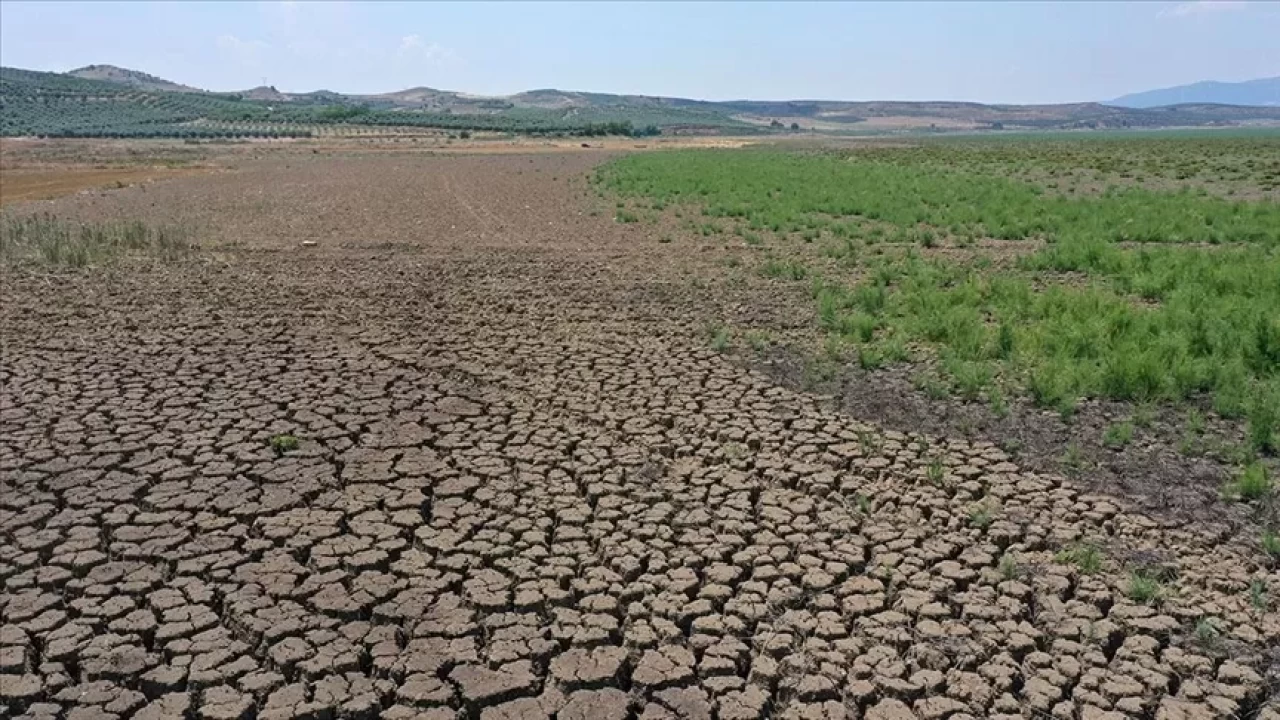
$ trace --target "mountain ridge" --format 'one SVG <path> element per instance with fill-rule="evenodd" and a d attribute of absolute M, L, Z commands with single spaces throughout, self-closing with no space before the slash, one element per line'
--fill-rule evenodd
<path fill-rule="evenodd" d="M 1280 107 L 1280 76 L 1238 82 L 1205 81 L 1144 91 L 1128 94 L 1107 102 L 1108 105 L 1138 109 L 1146 109 L 1187 104 L 1219 104 L 1254 107 Z"/>
<path fill-rule="evenodd" d="M 985 103 L 973 101 L 923 101 L 806 99 L 766 100 L 740 99 L 715 101 L 671 96 L 564 90 L 553 88 L 537 88 L 507 95 L 481 95 L 420 85 L 382 93 L 339 93 L 323 89 L 304 92 L 290 92 L 264 85 L 238 91 L 212 91 L 193 87 L 135 70 L 107 64 L 88 65 L 62 74 L 129 85 L 138 88 L 176 92 L 193 92 L 285 102 L 322 96 L 358 101 L 399 103 L 411 105 L 455 103 L 461 105 L 508 102 L 514 107 L 569 107 L 611 102 L 648 103 L 665 105 L 731 108 L 759 114 L 794 115 L 846 106 L 919 106 L 992 109 L 1121 107 L 1135 109 L 1151 109 L 1184 105 L 1228 105 L 1240 107 L 1280 107 L 1280 76 L 1233 83 L 1206 81 L 1131 93 L 1112 100 L 1065 103 Z M 1264 102 L 1232 102 L 1210 96 L 1240 93 L 1263 93 Z M 1152 104 L 1145 98 L 1183 93 L 1186 98 Z"/>
<path fill-rule="evenodd" d="M 484 96 L 420 86 L 378 94 L 342 94 L 324 90 L 293 94 L 265 85 L 237 92 L 206 91 L 137 71 L 109 65 L 91 65 L 64 74 L 0 67 L 0 135 L 99 136 L 124 133 L 131 137 L 213 135 L 223 133 L 308 133 L 317 125 L 335 124 L 548 134 L 769 133 L 805 131 L 857 135 L 1012 130 L 1074 130 L 1236 126 L 1259 125 L 1280 127 L 1280 107 L 1252 107 L 1197 103 L 1141 109 L 1092 102 L 1030 105 L 992 104 L 959 101 L 703 100 L 687 98 L 539 89 L 503 96 Z"/>

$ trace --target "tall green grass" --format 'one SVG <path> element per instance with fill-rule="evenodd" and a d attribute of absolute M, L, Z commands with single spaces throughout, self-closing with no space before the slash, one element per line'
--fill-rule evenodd
<path fill-rule="evenodd" d="M 192 247 L 192 234 L 189 228 L 151 225 L 137 220 L 94 223 L 78 223 L 47 215 L 0 217 L 0 259 L 7 263 L 27 263 L 63 267 L 82 267 L 106 263 L 126 254 L 141 254 L 170 260 L 185 253 Z"/>
<path fill-rule="evenodd" d="M 1221 415 L 1251 417 L 1253 442 L 1257 450 L 1274 450 L 1280 390 L 1280 254 L 1277 248 L 1212 249 L 1162 248 L 1158 251 L 1122 251 L 1119 270 L 1083 284 L 1072 284 L 1045 277 L 926 259 L 915 254 L 875 262 L 867 280 L 856 286 L 821 281 L 814 286 L 822 327 L 860 343 L 916 341 L 936 348 L 942 366 L 961 394 L 975 397 L 1000 376 L 1025 388 L 1036 402 L 1070 413 L 1078 398 L 1089 396 L 1135 401 L 1180 400 L 1208 393 Z M 1146 301 L 1125 292 L 1134 283 L 1145 283 L 1147 275 L 1180 278 Z"/>

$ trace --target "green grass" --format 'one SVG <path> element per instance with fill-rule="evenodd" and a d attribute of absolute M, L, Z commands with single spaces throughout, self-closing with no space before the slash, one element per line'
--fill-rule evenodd
<path fill-rule="evenodd" d="M 1077 544 L 1061 550 L 1055 555 L 1055 561 L 1061 564 L 1067 564 L 1074 565 L 1081 574 L 1089 575 L 1101 572 L 1104 562 L 1104 558 L 1100 549 L 1096 546 L 1089 544 Z"/>
<path fill-rule="evenodd" d="M 1249 445 L 1255 453 L 1275 453 L 1280 450 L 1280 383 L 1274 383 L 1269 386 L 1260 388 L 1251 398 L 1247 410 L 1247 428 Z M 1280 342 L 1280 335 L 1275 339 Z M 1280 314 L 1280 306 L 1276 310 Z"/>
<path fill-rule="evenodd" d="M 709 343 L 711 348 L 718 353 L 726 353 L 731 347 L 732 336 L 731 332 L 727 327 L 719 326 L 711 329 L 709 333 L 710 338 Z"/>
<path fill-rule="evenodd" d="M 1001 558 L 998 564 L 997 569 L 1002 579 L 1007 580 L 1013 580 L 1019 577 L 1022 573 L 1016 557 L 1012 552 L 1006 552 Z"/>
<path fill-rule="evenodd" d="M 1083 470 L 1087 461 L 1078 443 L 1071 441 L 1067 445 L 1061 460 L 1062 464 L 1070 472 L 1077 473 Z"/>
<path fill-rule="evenodd" d="M 1268 530 L 1263 532 L 1260 538 L 1260 547 L 1273 565 L 1280 564 L 1280 537 L 1274 531 Z"/>
<path fill-rule="evenodd" d="M 1247 130 L 1217 131 L 1165 131 L 1136 135 L 1130 132 L 1077 134 L 1055 133 L 1035 135 L 1010 133 L 980 141 L 957 138 L 924 142 L 913 148 L 869 149 L 867 153 L 885 161 L 951 169 L 958 168 L 1043 184 L 1055 183 L 1061 193 L 1097 193 L 1112 185 L 1139 185 L 1146 181 L 1162 186 L 1181 188 L 1202 188 L 1219 195 L 1274 190 L 1280 183 L 1280 148 L 1273 129 L 1253 132 Z"/>
<path fill-rule="evenodd" d="M 970 527 L 984 530 L 990 526 L 993 521 L 993 515 L 991 509 L 985 506 L 977 506 L 970 509 L 968 515 L 968 520 Z"/>
<path fill-rule="evenodd" d="M 1004 161 L 985 163 L 983 152 L 1003 152 L 975 143 L 970 161 L 937 163 L 938 152 L 886 147 L 864 153 L 792 153 L 758 150 L 693 150 L 626 156 L 600 169 L 597 182 L 619 196 L 701 204 L 704 214 L 778 236 L 831 234 L 815 252 L 861 270 L 858 282 L 822 276 L 793 262 L 767 261 L 760 272 L 770 277 L 811 278 L 820 328 L 858 345 L 860 365 L 871 370 L 888 364 L 886 348 L 928 347 L 950 395 L 977 401 L 992 387 L 1023 392 L 1037 404 L 1070 416 L 1081 398 L 1098 397 L 1151 405 L 1207 397 L 1220 415 L 1245 419 L 1250 445 L 1259 453 L 1275 453 L 1280 442 L 1280 288 L 1280 202 L 1235 201 L 1188 189 L 1174 191 L 1131 186 L 1073 196 L 1047 191 L 1030 174 L 1008 173 Z M 931 245 L 970 243 L 981 238 L 1034 243 L 1015 261 L 994 262 L 979 250 L 964 258 L 934 255 Z M 1063 171 L 1052 144 L 1038 160 L 1031 143 L 1017 147 L 1016 158 L 1051 173 Z M 1231 139 L 1218 146 L 1234 153 L 1234 165 L 1252 167 L 1245 153 L 1272 154 L 1255 139 Z M 1167 152 L 1160 167 L 1178 168 L 1178 138 L 1142 148 L 1144 153 Z M 1111 154 L 1073 149 L 1066 157 L 1089 157 L 1121 174 L 1128 171 Z M 1215 148 L 1211 139 L 1185 140 L 1202 155 Z"/>
<path fill-rule="evenodd" d="M 791 280 L 796 281 L 805 279 L 809 273 L 807 267 L 799 262 L 788 260 L 780 260 L 771 258 L 765 261 L 760 267 L 760 274 L 769 278 Z"/>
<path fill-rule="evenodd" d="M 1251 579 L 1248 591 L 1248 596 L 1251 607 L 1260 612 L 1267 610 L 1270 604 L 1269 600 L 1269 596 L 1265 582 L 1259 578 Z"/>
<path fill-rule="evenodd" d="M 287 434 L 281 434 L 270 437 L 269 445 L 277 454 L 281 454 L 298 449 L 300 444 L 299 439 L 295 436 Z"/>
<path fill-rule="evenodd" d="M 1222 634 L 1222 630 L 1220 626 L 1220 622 L 1217 618 L 1205 616 L 1199 619 L 1196 624 L 1194 631 L 1194 638 L 1197 644 L 1202 647 L 1211 649 L 1216 647 L 1220 642 Z"/>
<path fill-rule="evenodd" d="M 927 477 L 931 484 L 936 485 L 940 485 L 945 477 L 945 467 L 940 458 L 935 457 L 929 461 L 926 471 Z"/>
<path fill-rule="evenodd" d="M 1247 466 L 1238 476 L 1228 483 L 1225 489 L 1225 494 L 1230 498 L 1236 499 L 1244 502 L 1261 500 L 1270 496 L 1273 490 L 1272 483 L 1266 467 L 1260 462 L 1255 461 Z"/>
<path fill-rule="evenodd" d="M 772 336 L 766 331 L 762 330 L 750 330 L 745 335 L 745 340 L 752 349 L 757 352 L 762 352 L 767 349 L 772 344 L 773 340 Z"/>
<path fill-rule="evenodd" d="M 1272 204 L 1243 204 L 1193 192 L 1158 192 L 1134 186 L 1094 196 L 1070 198 L 1051 194 L 1033 184 L 988 174 L 954 171 L 942 166 L 911 163 L 907 155 L 887 160 L 884 153 L 874 156 L 787 153 L 775 151 L 688 150 L 630 155 L 600 169 L 600 182 L 622 195 L 655 197 L 665 202 L 696 201 L 705 204 L 707 216 L 744 219 L 752 229 L 767 228 L 783 232 L 800 232 L 830 226 L 836 219 L 855 217 L 886 222 L 913 231 L 929 230 L 951 236 L 1016 240 L 1031 237 L 1053 237 L 1058 239 L 1152 242 L 1262 242 L 1273 244 L 1280 240 L 1280 208 Z"/>
<path fill-rule="evenodd" d="M 0 257 L 5 263 L 30 264 L 75 268 L 105 264 L 127 255 L 142 255 L 164 259 L 174 259 L 187 253 L 193 246 L 192 234 L 188 228 L 157 226 L 138 221 L 115 221 L 96 223 L 79 223 L 48 215 L 14 216 L 0 216 Z"/>
<path fill-rule="evenodd" d="M 1130 572 L 1126 593 L 1131 600 L 1138 603 L 1153 605 L 1161 603 L 1167 595 L 1167 588 L 1157 575 L 1141 569 Z"/>
<path fill-rule="evenodd" d="M 1130 422 L 1111 424 L 1105 431 L 1103 437 L 1103 443 L 1108 447 L 1119 450 L 1124 448 L 1132 441 L 1134 433 L 1134 425 Z"/>

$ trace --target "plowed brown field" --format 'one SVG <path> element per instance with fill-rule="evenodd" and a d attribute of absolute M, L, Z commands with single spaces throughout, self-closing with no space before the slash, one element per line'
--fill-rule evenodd
<path fill-rule="evenodd" d="M 1274 698 L 1280 617 L 1264 596 L 1280 586 L 1245 527 L 1183 522 L 1067 479 L 1022 468 L 993 443 L 895 432 L 736 365 L 706 346 L 706 324 L 729 317 L 765 318 L 779 326 L 806 323 L 812 303 L 765 283 L 725 283 L 722 247 L 657 242 L 650 226 L 614 223 L 610 204 L 591 193 L 583 176 L 608 153 L 440 155 L 346 151 L 323 155 L 287 148 L 218 172 L 14 207 L 84 219 L 142 217 L 197 226 L 207 247 L 187 260 L 71 272 L 4 269 L 0 422 L 0 716 L 91 718 L 719 718 L 1179 718 L 1280 717 Z M 268 441 L 281 433 L 299 437 L 299 448 L 277 453 Z"/>

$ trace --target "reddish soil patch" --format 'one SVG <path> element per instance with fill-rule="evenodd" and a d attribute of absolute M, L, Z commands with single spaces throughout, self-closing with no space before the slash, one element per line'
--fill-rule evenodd
<path fill-rule="evenodd" d="M 13 169 L 5 171 L 0 186 L 0 205 L 11 204 L 28 201 L 49 199 L 89 189 L 123 188 L 128 186 L 190 174 L 197 171 L 189 169 L 136 168 L 118 167 L 114 168 L 61 168 L 46 170 Z"/>

